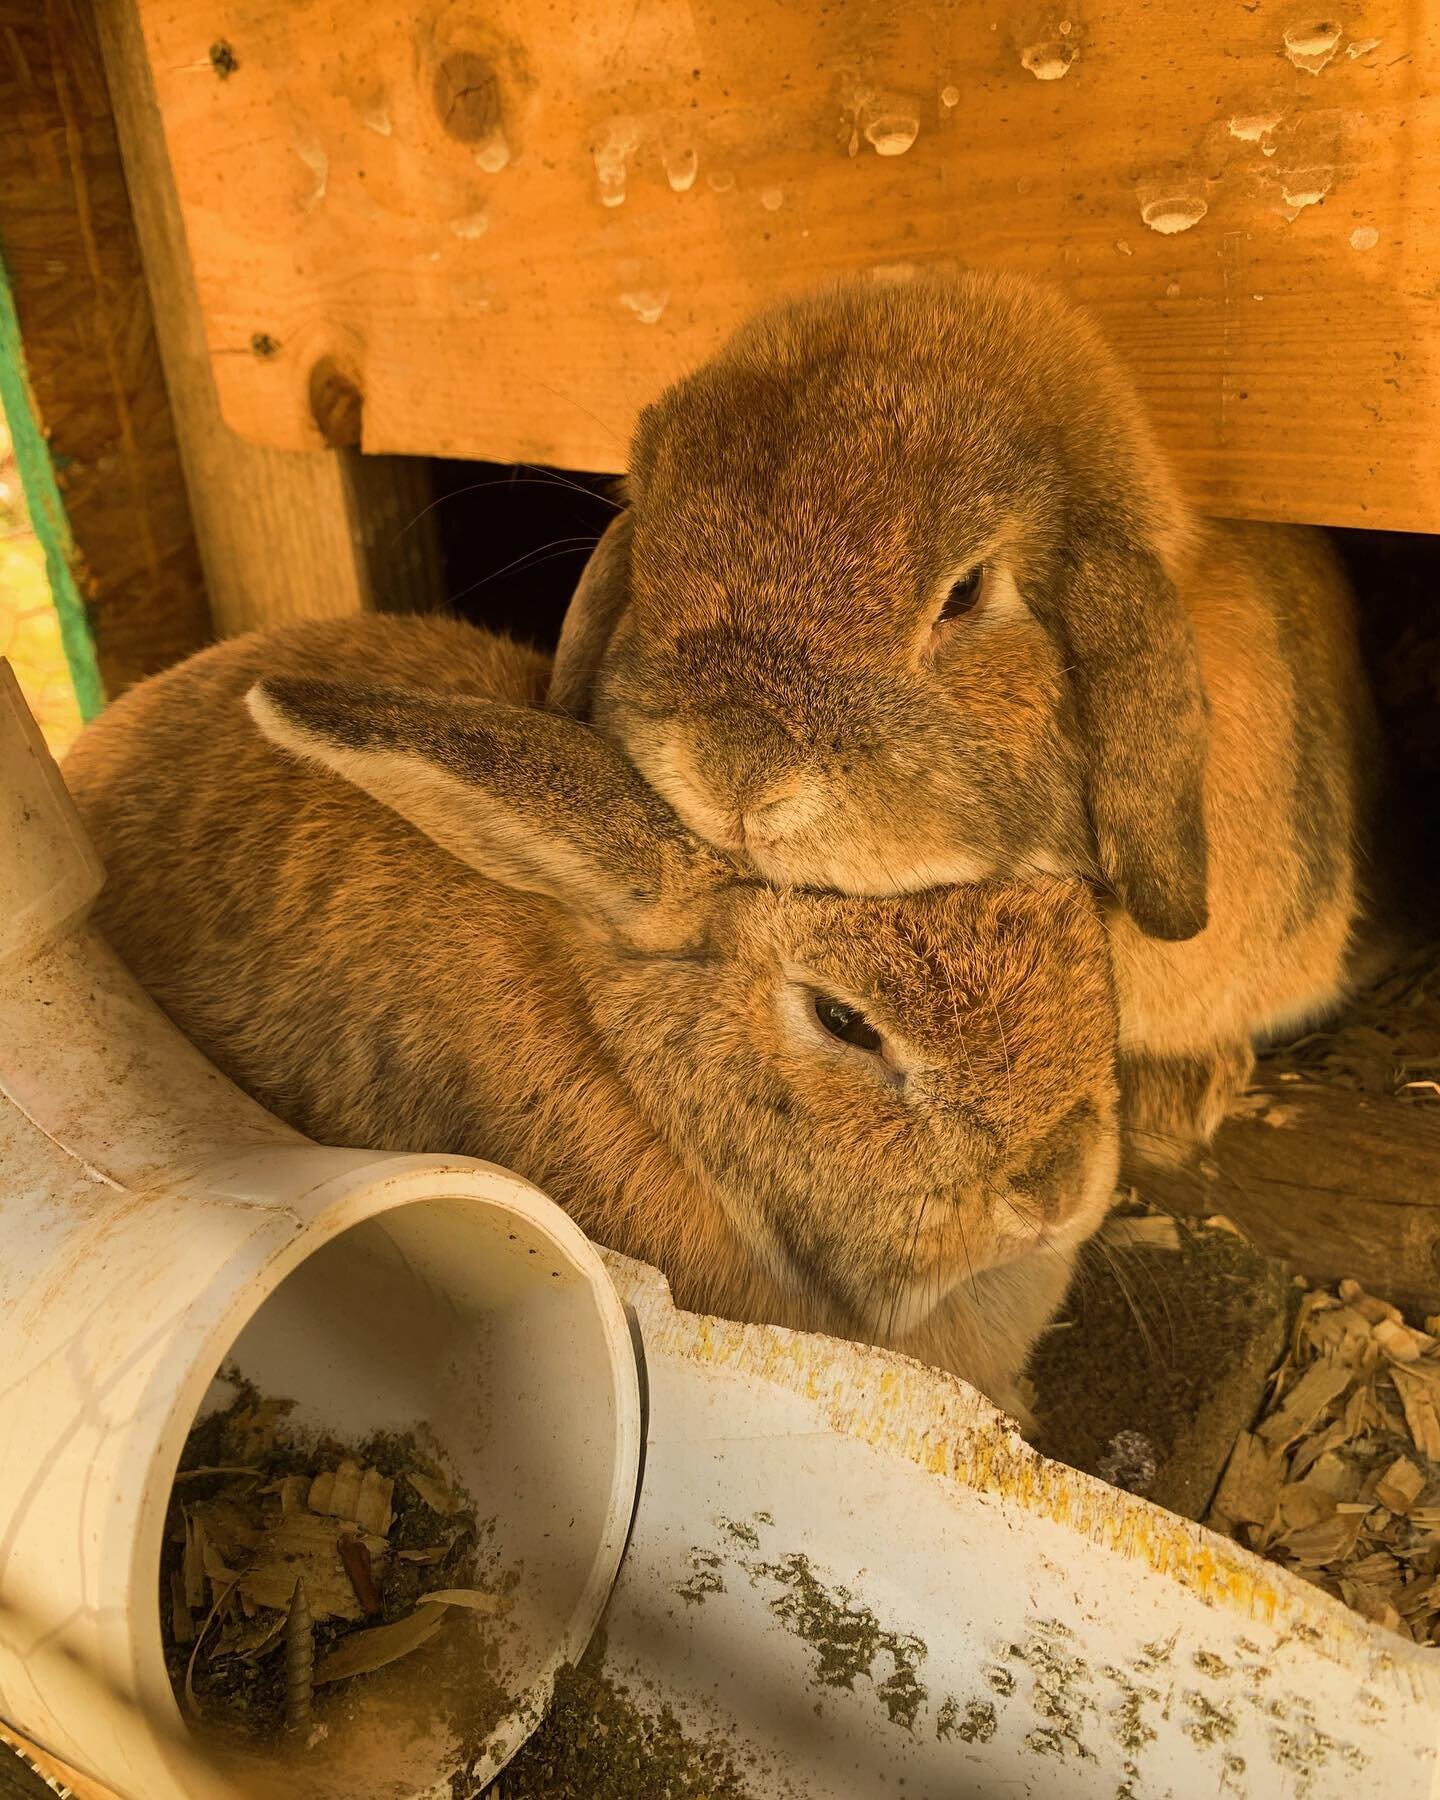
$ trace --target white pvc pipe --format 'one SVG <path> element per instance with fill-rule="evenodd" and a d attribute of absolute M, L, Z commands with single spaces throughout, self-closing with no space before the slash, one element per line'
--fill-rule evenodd
<path fill-rule="evenodd" d="M 565 1215 L 527 1182 L 475 1160 L 320 1148 L 289 1130 L 227 1083 L 169 1024 L 82 919 L 102 877 L 7 666 L 0 662 L 0 1717 L 132 1800 L 206 1800 L 175 1741 L 184 1733 L 162 1657 L 158 1570 L 165 1511 L 180 1451 L 222 1363 L 234 1362 L 263 1392 L 296 1400 L 295 1421 L 347 1438 L 428 1425 L 493 1533 L 485 1547 L 520 1578 L 505 1622 L 453 1615 L 432 1647 L 365 1680 L 303 1763 L 306 1795 L 450 1797 L 455 1773 L 479 1781 L 500 1768 L 537 1720 L 556 1667 L 584 1649 L 614 1583 L 636 1496 L 642 1424 L 637 1370 L 626 1314 L 597 1255 Z M 482 1653 L 503 1704 L 479 1691 Z M 97 1705 L 97 1673 L 117 1697 Z"/>

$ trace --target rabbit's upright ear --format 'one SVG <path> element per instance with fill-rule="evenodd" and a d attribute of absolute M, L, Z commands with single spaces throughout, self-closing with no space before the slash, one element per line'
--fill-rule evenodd
<path fill-rule="evenodd" d="M 1197 935 L 1207 925 L 1207 845 L 1203 797 L 1208 744 L 1207 707 L 1191 625 L 1161 559 L 1128 524 L 1112 520 L 1084 522 L 1072 544 L 1050 622 L 1064 642 L 1088 757 L 1088 800 L 1101 874 L 1140 929 L 1156 939 L 1181 940 Z"/>
<path fill-rule="evenodd" d="M 548 895 L 576 914 L 639 943 L 667 943 L 683 905 L 732 871 L 692 836 L 616 750 L 591 730 L 557 714 L 480 699 L 370 689 L 316 680 L 263 680 L 245 696 L 249 711 L 265 737 L 294 754 L 329 769 L 394 811 L 451 854 L 497 884 Z"/>
<path fill-rule="evenodd" d="M 614 629 L 630 595 L 632 513 L 628 509 L 615 517 L 601 538 L 586 565 L 566 613 L 555 654 L 546 706 L 577 719 L 589 719 L 596 675 Z"/>

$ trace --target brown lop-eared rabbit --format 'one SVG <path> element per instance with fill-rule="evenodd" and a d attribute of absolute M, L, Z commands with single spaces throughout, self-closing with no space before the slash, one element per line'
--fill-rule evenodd
<path fill-rule="evenodd" d="M 1326 536 L 1311 529 L 1201 521 L 1186 503 L 1129 382 L 1091 323 L 1055 292 L 1010 275 L 976 272 L 897 284 L 852 281 L 763 313 L 640 417 L 624 510 L 601 541 L 567 615 L 548 700 L 609 735 L 692 830 L 770 879 L 875 896 L 988 878 L 1071 872 L 1098 882 L 1108 895 L 1121 1023 L 1123 1111 L 1137 1156 L 1169 1161 L 1208 1136 L 1251 1073 L 1254 1040 L 1296 1028 L 1340 998 L 1360 905 L 1358 831 L 1376 775 L 1375 731 L 1353 631 L 1351 598 Z"/>
<path fill-rule="evenodd" d="M 550 664 L 528 649 L 452 621 L 370 617 L 254 635 L 209 650 L 125 694 L 82 734 L 63 771 L 109 871 L 96 922 L 174 1021 L 239 1084 L 296 1127 L 330 1143 L 476 1154 L 512 1168 L 547 1190 L 597 1241 L 660 1266 L 682 1306 L 888 1344 L 961 1375 L 1023 1418 L 1018 1378 L 1031 1345 L 1062 1299 L 1076 1250 L 1107 1212 L 1117 1166 L 1114 1000 L 1105 932 L 1091 893 L 1074 879 L 968 886 L 873 900 L 773 889 L 690 834 L 605 738 L 541 706 Z"/>

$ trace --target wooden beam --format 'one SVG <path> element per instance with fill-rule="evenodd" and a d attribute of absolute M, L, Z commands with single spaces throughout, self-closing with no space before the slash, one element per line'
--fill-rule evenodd
<path fill-rule="evenodd" d="M 207 640 L 209 628 L 200 567 L 96 38 L 81 0 L 0 0 L 0 251 L 14 308 L 9 330 L 0 327 L 13 429 L 35 526 L 44 543 L 81 711 L 93 714 L 104 696 L 176 660 Z M 94 658 L 85 641 L 87 617 Z"/>
<path fill-rule="evenodd" d="M 1327 1283 L 1353 1276 L 1370 1292 L 1424 1317 L 1440 1310 L 1440 1111 L 1329 1083 L 1285 1079 L 1263 1065 L 1243 1111 L 1225 1121 L 1206 1156 L 1190 1166 L 1137 1172 L 1135 1184 L 1148 1202 L 1175 1213 L 1228 1216 L 1253 1244 L 1306 1276 Z"/>
<path fill-rule="evenodd" d="M 257 443 L 318 447 L 335 412 L 369 449 L 620 469 L 635 412 L 764 299 L 850 271 L 987 263 L 1057 280 L 1093 309 L 1137 380 L 1198 504 L 1221 515 L 1440 530 L 1440 10 L 1389 0 L 1331 14 L 1264 0 L 1199 9 L 1189 0 L 1093 0 L 1073 11 L 965 0 L 923 6 L 900 0 L 593 0 L 566 6 L 491 0 L 482 8 L 389 0 L 137 0 L 194 259 L 206 340 L 227 420 Z"/>
<path fill-rule="evenodd" d="M 0 1723 L 0 1754 L 6 1754 L 5 1746 L 56 1792 L 69 1794 L 75 1800 L 121 1800 L 114 1791 L 73 1768 L 7 1725 Z M 0 1793 L 9 1793 L 10 1789 L 0 1782 Z"/>
<path fill-rule="evenodd" d="M 327 422 L 328 439 L 316 434 L 311 449 L 290 452 L 260 447 L 237 438 L 221 417 L 181 216 L 133 0 L 94 0 L 118 132 L 216 630 L 222 634 L 370 608 L 421 610 L 440 602 L 441 582 L 427 466 L 415 459 L 363 457 L 343 378 L 318 382 L 317 407 Z M 229 171 L 236 192 L 249 185 L 249 161 L 240 153 Z M 258 368 L 265 357 L 247 341 L 242 354 Z"/>

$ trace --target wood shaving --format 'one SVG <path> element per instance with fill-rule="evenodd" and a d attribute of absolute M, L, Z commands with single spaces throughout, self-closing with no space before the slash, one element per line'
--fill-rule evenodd
<path fill-rule="evenodd" d="M 332 1439 L 300 1438 L 287 1423 L 288 1402 L 262 1399 L 240 1382 L 234 1405 L 197 1423 L 186 1442 L 167 1517 L 159 1596 L 167 1665 L 178 1696 L 208 1735 L 246 1746 L 272 1741 L 289 1726 L 302 1734 L 310 1703 L 310 1658 L 328 1696 L 349 1676 L 379 1668 L 429 1641 L 453 1608 L 468 1610 L 473 1631 L 507 1608 L 501 1592 L 476 1586 L 478 1535 L 472 1502 L 454 1489 L 414 1435 L 378 1434 L 354 1450 Z"/>
<path fill-rule="evenodd" d="M 1264 1525 L 1274 1515 L 1284 1477 L 1284 1458 L 1270 1451 L 1261 1439 L 1248 1432 L 1241 1432 L 1228 1462 L 1212 1505 L 1211 1517 L 1220 1516 L 1234 1524 Z"/>
<path fill-rule="evenodd" d="M 182 1572 L 171 1569 L 169 1583 L 171 1611 L 171 1633 L 176 1644 L 184 1646 L 194 1643 L 195 1631 L 190 1608 L 187 1602 L 185 1581 Z"/>
<path fill-rule="evenodd" d="M 383 1538 L 388 1534 L 393 1515 L 391 1500 L 394 1484 L 373 1468 L 362 1469 L 354 1460 L 346 1459 L 334 1470 L 318 1474 L 310 1485 L 307 1503 L 311 1511 L 355 1523 L 365 1531 Z"/>
<path fill-rule="evenodd" d="M 450 1516 L 460 1510 L 462 1503 L 452 1491 L 441 1482 L 418 1470 L 406 1471 L 405 1480 L 433 1511 L 443 1516 Z"/>
<path fill-rule="evenodd" d="M 1271 1450 L 1282 1450 L 1307 1433 L 1313 1423 L 1340 1393 L 1350 1385 L 1352 1368 L 1337 1359 L 1314 1362 L 1300 1378 L 1279 1408 L 1262 1421 L 1258 1434 Z"/>
<path fill-rule="evenodd" d="M 1133 1216 L 1117 1215 L 1108 1221 L 1100 1234 L 1102 1241 L 1110 1245 L 1127 1248 L 1148 1248 L 1178 1250 L 1183 1246 L 1178 1222 L 1172 1217 L 1160 1214 Z"/>
<path fill-rule="evenodd" d="M 1440 1646 L 1440 1331 L 1440 1318 L 1427 1319 L 1423 1331 L 1406 1322 L 1396 1309 L 1346 1280 L 1335 1293 L 1311 1292 L 1302 1304 L 1287 1357 L 1276 1375 L 1265 1414 L 1252 1430 L 1239 1434 L 1206 1522 L 1335 1596 L 1372 1623 L 1417 1643 Z"/>
<path fill-rule="evenodd" d="M 337 1541 L 337 1549 L 365 1617 L 373 1617 L 381 1611 L 381 1603 L 375 1583 L 372 1558 L 358 1531 L 352 1533 L 342 1529 Z"/>
<path fill-rule="evenodd" d="M 1423 1378 L 1419 1370 L 1397 1367 L 1392 1372 L 1392 1377 L 1404 1411 L 1405 1420 L 1417 1449 L 1430 1462 L 1440 1461 L 1440 1420 L 1436 1408 L 1437 1395 L 1434 1386 Z"/>
<path fill-rule="evenodd" d="M 205 1530 L 203 1518 L 187 1512 L 185 1519 L 185 1545 L 182 1569 L 183 1590 L 186 1605 L 192 1611 L 200 1610 L 206 1604 L 205 1547 Z"/>
<path fill-rule="evenodd" d="M 426 1600 L 410 1616 L 392 1623 L 349 1634 L 315 1666 L 313 1683 L 317 1686 L 361 1674 L 370 1673 L 414 1652 L 438 1632 L 446 1615 L 446 1608 Z"/>
<path fill-rule="evenodd" d="M 303 1580 L 312 1615 L 317 1621 L 333 1618 L 359 1621 L 365 1615 L 337 1546 L 342 1528 L 340 1520 L 307 1512 L 282 1514 L 258 1544 L 253 1561 L 239 1578 L 239 1591 L 259 1606 L 287 1609 L 297 1580 Z M 373 1564 L 382 1562 L 387 1548 L 384 1538 L 362 1538 Z"/>
<path fill-rule="evenodd" d="M 1267 1052 L 1265 1062 L 1302 1081 L 1332 1083 L 1414 1105 L 1440 1106 L 1440 1083 L 1431 1078 L 1440 1064 L 1440 981 L 1437 977 L 1436 946 L 1431 944 L 1406 957 L 1389 976 L 1354 998 L 1332 1027 L 1314 1032 Z"/>
<path fill-rule="evenodd" d="M 456 1606 L 487 1614 L 496 1614 L 502 1607 L 501 1597 L 488 1591 L 476 1588 L 432 1590 L 425 1595 L 425 1602 Z"/>

